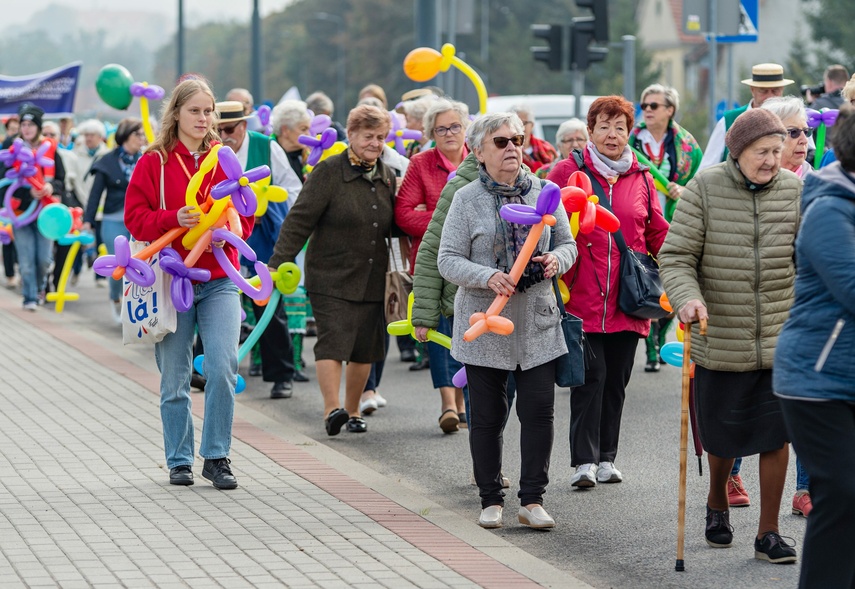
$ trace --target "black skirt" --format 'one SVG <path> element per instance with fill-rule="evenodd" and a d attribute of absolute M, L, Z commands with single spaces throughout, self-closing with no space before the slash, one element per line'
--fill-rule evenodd
<path fill-rule="evenodd" d="M 361 363 L 371 363 L 380 361 L 385 358 L 386 339 L 383 301 L 375 302 L 356 302 L 308 292 L 316 324 L 317 334 L 317 341 L 314 348 L 315 360 L 332 360 Z"/>
<path fill-rule="evenodd" d="M 772 386 L 772 370 L 760 370 L 745 372 L 718 371 L 696 366 L 694 383 L 695 389 L 695 402 L 700 436 L 704 449 L 712 455 L 723 458 L 736 458 L 780 449 L 789 441 L 778 398 L 774 396 Z"/>

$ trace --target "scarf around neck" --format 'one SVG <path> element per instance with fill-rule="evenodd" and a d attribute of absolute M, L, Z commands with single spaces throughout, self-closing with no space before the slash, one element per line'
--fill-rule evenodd
<path fill-rule="evenodd" d="M 493 247 L 493 254 L 497 269 L 505 273 L 509 273 L 530 232 L 530 226 L 517 224 L 508 222 L 500 216 L 499 211 L 506 203 L 524 204 L 523 196 L 527 195 L 532 186 L 532 178 L 522 169 L 513 185 L 499 183 L 490 176 L 482 163 L 479 167 L 479 179 L 489 193 L 495 197 L 495 231 Z M 530 286 L 544 280 L 543 267 L 538 263 L 529 262 L 524 270 L 516 288 L 517 292 L 523 292 Z M 538 249 L 531 257 L 542 255 Z"/>
<path fill-rule="evenodd" d="M 591 160 L 596 171 L 608 180 L 610 184 L 614 184 L 617 180 L 618 176 L 627 172 L 633 163 L 633 159 L 632 152 L 628 145 L 625 146 L 623 152 L 618 160 L 613 160 L 600 153 L 593 142 L 589 141 L 587 145 L 588 152 L 591 156 Z"/>
<path fill-rule="evenodd" d="M 354 170 L 358 171 L 364 174 L 371 174 L 374 170 L 376 166 L 376 162 L 370 163 L 358 157 L 349 145 L 347 152 L 350 164 Z"/>

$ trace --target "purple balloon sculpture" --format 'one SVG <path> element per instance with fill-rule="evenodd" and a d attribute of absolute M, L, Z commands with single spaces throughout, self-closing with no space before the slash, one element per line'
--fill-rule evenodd
<path fill-rule="evenodd" d="M 244 172 L 236 155 L 229 147 L 222 147 L 218 152 L 219 164 L 228 179 L 220 182 L 211 189 L 211 197 L 218 200 L 231 195 L 232 203 L 239 214 L 246 217 L 254 215 L 257 208 L 257 200 L 254 192 L 248 183 L 257 181 L 270 175 L 270 168 L 265 165 L 254 168 Z"/>
<path fill-rule="evenodd" d="M 306 163 L 311 167 L 317 164 L 325 150 L 330 148 L 336 141 L 338 136 L 336 130 L 332 128 L 327 128 L 321 134 L 320 140 L 316 136 L 304 135 L 299 136 L 298 141 L 301 144 L 311 148 L 309 156 Z"/>
<path fill-rule="evenodd" d="M 466 373 L 465 366 L 463 366 L 452 376 L 452 384 L 458 388 L 462 388 L 466 386 L 468 381 Z"/>
<path fill-rule="evenodd" d="M 130 85 L 130 92 L 133 97 L 144 97 L 151 100 L 161 100 L 165 95 L 165 90 L 161 87 L 157 85 L 147 85 L 135 82 Z"/>
<path fill-rule="evenodd" d="M 401 155 L 406 155 L 406 148 L 404 144 L 404 140 L 419 140 L 423 137 L 420 131 L 408 129 L 402 126 L 400 119 L 395 111 L 390 113 L 392 122 L 392 126 L 389 133 L 386 138 L 386 143 L 394 141 L 396 151 Z"/>
<path fill-rule="evenodd" d="M 309 134 L 315 136 L 322 134 L 326 129 L 330 128 L 332 121 L 328 115 L 320 114 L 322 115 L 314 115 L 311 120 Z"/>
<path fill-rule="evenodd" d="M 160 259 L 160 265 L 164 272 L 173 276 L 170 291 L 172 302 L 177 311 L 186 312 L 192 307 L 194 299 L 193 281 L 198 282 L 209 282 L 211 275 L 210 270 L 192 267 L 188 268 L 179 254 L 172 247 L 166 247 L 161 250 Z"/>
<path fill-rule="evenodd" d="M 264 104 L 259 106 L 256 112 L 260 122 L 262 126 L 262 132 L 266 135 L 271 135 L 273 131 L 272 125 L 270 122 L 270 118 L 272 110 L 269 105 Z"/>
<path fill-rule="evenodd" d="M 122 235 L 118 235 L 114 240 L 114 254 L 101 256 L 93 263 L 93 269 L 96 274 L 107 277 L 111 277 L 114 270 L 120 268 L 125 268 L 125 277 L 131 282 L 142 287 L 149 287 L 155 283 L 155 273 L 146 261 L 135 258 L 131 255 L 128 239 Z"/>
<path fill-rule="evenodd" d="M 8 187 L 5 193 L 3 201 L 3 212 L 8 216 L 8 220 L 14 228 L 19 228 L 30 224 L 35 221 L 44 205 L 41 199 L 33 199 L 27 209 L 20 215 L 15 215 L 11 202 L 14 193 L 18 188 L 30 186 L 24 179 L 16 175 L 14 179 Z M 11 174 L 12 170 L 7 171 L 7 178 Z M 8 178 L 6 181 L 12 180 L 12 178 Z"/>
<path fill-rule="evenodd" d="M 821 124 L 825 124 L 828 128 L 835 124 L 840 111 L 836 109 L 830 109 L 824 108 L 819 111 L 809 108 L 806 109 L 807 123 L 810 128 L 818 128 Z"/>
<path fill-rule="evenodd" d="M 8 245 L 11 243 L 12 239 L 12 235 L 5 231 L 0 231 L 0 245 Z"/>
<path fill-rule="evenodd" d="M 266 299 L 271 295 L 274 286 L 271 274 L 266 264 L 257 260 L 256 253 L 244 240 L 227 230 L 221 228 L 213 231 L 212 242 L 225 241 L 232 245 L 246 258 L 254 263 L 254 268 L 261 281 L 261 288 L 255 288 L 244 278 L 232 264 L 223 248 L 213 247 L 213 252 L 220 266 L 234 283 L 248 296 L 254 300 L 261 300 Z"/>
<path fill-rule="evenodd" d="M 539 194 L 535 208 L 528 205 L 512 203 L 502 206 L 500 210 L 500 216 L 504 219 L 513 223 L 525 225 L 533 225 L 541 222 L 544 215 L 553 214 L 560 203 L 560 190 L 558 186 L 551 182 L 547 182 Z"/>

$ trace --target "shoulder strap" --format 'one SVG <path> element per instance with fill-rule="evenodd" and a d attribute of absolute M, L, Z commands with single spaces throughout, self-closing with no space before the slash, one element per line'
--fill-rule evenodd
<path fill-rule="evenodd" d="M 558 283 L 558 274 L 556 273 L 552 278 L 553 289 L 556 299 L 557 306 L 562 317 L 568 314 L 561 299 L 560 291 Z M 554 247 L 555 233 L 555 228 L 551 227 L 550 234 L 549 251 L 552 251 Z"/>
<path fill-rule="evenodd" d="M 165 204 L 164 173 L 165 165 L 165 161 L 162 154 L 158 150 L 158 155 L 160 159 L 161 163 L 160 184 L 160 208 L 164 210 L 166 209 Z"/>
<path fill-rule="evenodd" d="M 573 155 L 579 169 L 587 174 L 591 182 L 593 190 L 599 200 L 599 202 L 605 209 L 614 214 L 608 199 L 605 194 L 601 184 L 596 179 L 590 169 L 585 165 L 581 150 L 573 150 Z M 628 249 L 621 229 L 612 234 L 616 244 L 622 253 Z"/>

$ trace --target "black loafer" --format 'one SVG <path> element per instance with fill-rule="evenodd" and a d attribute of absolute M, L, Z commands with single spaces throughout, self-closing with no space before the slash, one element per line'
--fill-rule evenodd
<path fill-rule="evenodd" d="M 415 362 L 417 359 L 416 354 L 414 349 L 406 349 L 400 352 L 400 357 L 401 361 L 409 363 L 410 362 Z"/>
<path fill-rule="evenodd" d="M 202 476 L 212 482 L 215 488 L 223 490 L 236 489 L 238 485 L 230 467 L 230 460 L 226 458 L 205 460 L 203 469 Z"/>
<path fill-rule="evenodd" d="M 273 399 L 284 399 L 289 398 L 293 395 L 292 387 L 292 383 L 288 381 L 281 381 L 274 384 L 271 390 L 270 397 Z"/>
<path fill-rule="evenodd" d="M 197 372 L 193 372 L 191 375 L 191 388 L 194 388 L 203 391 L 206 385 L 206 378 Z"/>
<path fill-rule="evenodd" d="M 348 420 L 348 414 L 343 408 L 338 408 L 329 413 L 329 414 L 324 421 L 326 430 L 329 436 L 334 436 L 339 434 L 342 428 Z"/>
<path fill-rule="evenodd" d="M 409 371 L 417 371 L 431 368 L 430 367 L 430 363 L 429 359 L 426 354 L 421 360 L 409 366 Z"/>
<path fill-rule="evenodd" d="M 194 484 L 193 474 L 190 465 L 181 465 L 170 469 L 170 484 L 175 485 L 188 486 Z"/>
<path fill-rule="evenodd" d="M 293 378 L 293 381 L 298 382 L 308 382 L 311 380 L 305 374 L 300 371 L 295 371 Z"/>
<path fill-rule="evenodd" d="M 733 529 L 729 522 L 729 510 L 714 510 L 707 506 L 705 536 L 707 544 L 714 548 L 727 548 L 731 546 L 733 538 Z"/>
<path fill-rule="evenodd" d="M 255 365 L 252 365 L 249 370 L 249 376 L 254 377 L 262 376 L 262 366 L 259 364 Z"/>
<path fill-rule="evenodd" d="M 348 432 L 353 433 L 363 433 L 367 432 L 367 424 L 362 417 L 350 417 L 347 423 L 347 428 Z"/>

